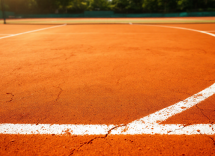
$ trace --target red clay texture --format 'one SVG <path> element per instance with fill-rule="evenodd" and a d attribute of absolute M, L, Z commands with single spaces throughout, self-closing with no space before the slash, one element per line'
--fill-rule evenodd
<path fill-rule="evenodd" d="M 0 39 L 0 123 L 59 124 L 126 124 L 174 104 L 195 94 L 215 83 L 215 38 L 205 34 L 184 30 L 146 25 L 70 25 L 21 35 L 8 38 Z M 24 135 L 0 135 L 0 155 L 215 155 L 214 136 L 196 135 L 187 136 L 151 135 L 128 135 L 86 136 Z M 208 99 L 187 111 L 168 119 L 166 123 L 184 124 L 191 123 L 214 123 L 214 95 Z M 50 27 L 45 25 L 41 26 L 22 26 L 12 25 L 6 26 L 0 25 L 0 33 L 16 33 Z M 187 24 L 178 26 L 207 31 L 215 28 L 215 24 L 199 25 Z"/>
<path fill-rule="evenodd" d="M 214 37 L 200 33 L 168 28 L 162 28 L 154 26 L 131 25 L 93 25 L 85 26 L 66 26 L 47 30 L 13 37 L 0 40 L 1 62 L 0 70 L 1 72 L 1 105 L 0 122 L 5 123 L 23 123 L 78 124 L 125 124 L 178 102 L 206 88 L 215 82 Z"/>
<path fill-rule="evenodd" d="M 111 136 L 106 137 L 102 136 L 54 136 L 50 135 L 46 136 L 40 135 L 30 135 L 26 136 L 20 135 L 0 135 L 0 154 L 5 156 L 9 156 L 13 155 L 20 156 L 27 155 L 36 156 L 40 155 L 44 156 L 49 155 L 55 156 L 62 155 L 60 156 L 85 155 L 106 155 L 104 156 L 113 155 L 123 155 L 130 156 L 143 155 L 149 156 L 153 155 L 156 156 L 160 155 L 171 156 L 175 155 L 186 156 L 211 156 L 215 155 L 214 140 L 215 138 L 202 135 L 198 135 L 186 136 L 185 135 L 179 136 L 155 135 L 144 135 L 126 136 L 122 135 L 118 136 Z"/>

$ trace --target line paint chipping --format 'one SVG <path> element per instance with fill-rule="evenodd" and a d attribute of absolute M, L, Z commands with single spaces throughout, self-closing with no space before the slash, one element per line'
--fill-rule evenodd
<path fill-rule="evenodd" d="M 215 94 L 215 82 L 214 84 L 202 91 L 188 98 L 173 105 L 156 112 L 140 119 L 132 122 L 125 126 L 125 125 L 80 125 L 66 124 L 62 125 L 54 124 L 53 125 L 49 124 L 0 124 L 0 134 L 49 134 L 62 135 L 68 133 L 72 135 L 101 135 L 105 134 L 120 135 L 125 135 L 148 134 L 155 134 L 178 135 L 194 135 L 198 134 L 215 135 L 215 124 L 196 124 L 192 125 L 174 124 L 159 124 L 172 116 L 187 110 L 188 109 L 203 101 L 211 96 Z M 209 35 L 215 37 L 215 34 L 210 33 L 205 31 L 201 31 L 193 29 L 179 27 L 163 26 L 158 27 L 163 27 L 179 29 L 193 31 Z M 51 28 L 55 28 L 50 26 L 49 28 L 41 29 L 36 30 L 4 37 L 3 38 L 11 37 L 27 33 L 34 32 Z M 156 24 L 152 26 L 157 26 Z M 59 27 L 59 26 L 55 26 L 55 27 Z M 65 25 L 60 25 L 61 26 Z"/>
<path fill-rule="evenodd" d="M 107 134 L 109 130 L 115 127 L 114 125 L 108 125 L 110 126 L 104 125 L 71 125 L 47 124 L 37 124 L 39 125 L 33 124 L 0 124 L 0 133 L 3 134 L 56 134 L 54 135 L 68 134 L 68 133 L 72 135 L 96 135 Z"/>

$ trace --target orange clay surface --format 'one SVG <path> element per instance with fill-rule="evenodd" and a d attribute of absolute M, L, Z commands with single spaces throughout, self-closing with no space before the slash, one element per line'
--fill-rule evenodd
<path fill-rule="evenodd" d="M 70 25 L 7 38 L 0 40 L 0 123 L 60 124 L 126 124 L 174 104 L 212 85 L 215 81 L 215 38 L 205 34 L 184 30 L 145 25 Z M 65 135 L 61 136 L 51 135 L 0 135 L 0 155 L 121 155 L 215 155 L 215 137 L 203 135 L 179 136 L 157 135 L 143 135 L 75 136 Z M 214 95 L 196 106 L 167 120 L 163 123 L 188 124 L 215 123 L 215 108 L 214 103 L 215 97 Z M 19 33 L 49 27 L 49 26 L 27 25 L 0 25 L 0 38 L 9 34 Z M 214 30 L 215 24 L 179 24 L 174 26 L 210 31 Z"/>

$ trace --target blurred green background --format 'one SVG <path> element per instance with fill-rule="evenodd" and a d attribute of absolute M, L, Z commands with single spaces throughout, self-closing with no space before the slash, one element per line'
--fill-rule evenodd
<path fill-rule="evenodd" d="M 115 13 L 127 13 L 125 14 L 134 13 L 169 13 L 188 12 L 215 11 L 215 0 L 3 0 L 4 2 L 5 10 L 9 12 L 13 12 L 16 14 L 57 14 L 84 13 L 84 11 L 112 11 Z"/>

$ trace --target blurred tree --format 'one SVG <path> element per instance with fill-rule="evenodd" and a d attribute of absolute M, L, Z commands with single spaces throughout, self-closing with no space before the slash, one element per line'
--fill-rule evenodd
<path fill-rule="evenodd" d="M 69 12 L 74 13 L 80 13 L 85 11 L 85 9 L 86 11 L 89 5 L 89 1 L 85 0 L 72 0 L 69 7 L 68 6 Z"/>
<path fill-rule="evenodd" d="M 5 0 L 5 6 L 6 10 L 18 13 L 56 13 L 56 11 L 60 11 L 60 13 L 67 13 L 67 12 L 71 13 L 73 12 L 78 13 L 82 12 L 86 10 L 112 10 L 119 13 L 141 13 L 145 12 L 152 13 L 161 13 L 190 11 L 215 11 L 215 0 Z"/>
<path fill-rule="evenodd" d="M 89 10 L 110 10 L 110 8 L 111 2 L 108 0 L 90 0 L 88 1 L 89 3 Z"/>
<path fill-rule="evenodd" d="M 38 8 L 38 11 L 41 13 L 54 13 L 56 10 L 57 9 L 59 8 L 59 4 L 58 4 L 60 0 L 35 0 L 37 4 Z"/>
<path fill-rule="evenodd" d="M 179 0 L 162 0 L 163 10 L 164 8 L 163 12 L 167 13 L 168 12 L 173 12 L 178 11 L 177 6 L 178 3 L 176 2 Z"/>
<path fill-rule="evenodd" d="M 55 7 L 63 10 L 62 12 L 65 13 L 67 13 L 68 6 L 70 5 L 72 0 L 54 0 L 56 1 L 56 5 L 58 5 Z"/>
<path fill-rule="evenodd" d="M 160 10 L 161 3 L 159 2 L 162 0 L 143 0 L 142 6 L 145 12 L 151 12 L 149 13 L 155 12 L 159 12 Z"/>
<path fill-rule="evenodd" d="M 23 13 L 29 12 L 35 5 L 35 0 L 6 0 L 4 1 L 6 6 L 6 10 L 9 10 L 14 12 Z"/>
<path fill-rule="evenodd" d="M 142 5 L 143 1 L 141 0 L 130 0 L 129 3 L 129 5 L 127 7 L 128 11 L 134 13 L 138 13 L 142 12 L 142 8 L 143 10 Z"/>
<path fill-rule="evenodd" d="M 113 7 L 115 12 L 123 13 L 127 13 L 128 11 L 129 4 L 129 0 L 113 0 L 112 3 L 114 6 L 115 7 Z"/>

